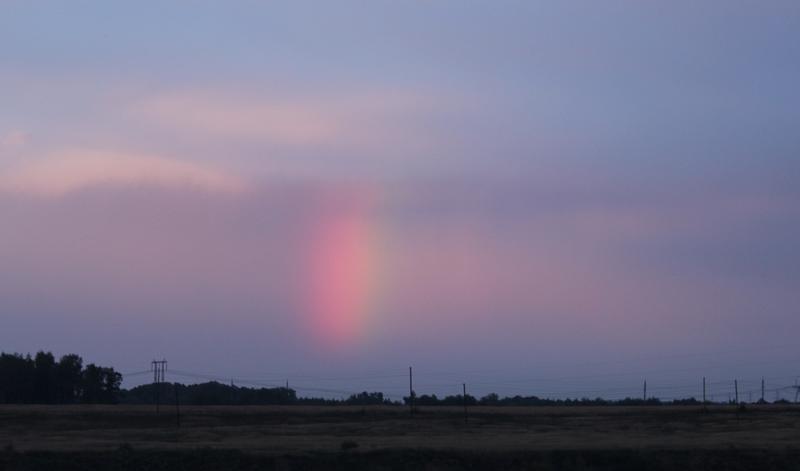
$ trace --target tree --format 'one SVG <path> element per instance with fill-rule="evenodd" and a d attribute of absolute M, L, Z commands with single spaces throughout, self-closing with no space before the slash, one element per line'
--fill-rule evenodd
<path fill-rule="evenodd" d="M 403 404 L 408 406 L 410 402 L 418 397 L 415 391 L 413 389 L 410 393 L 410 397 L 408 396 L 403 396 Z"/>
<path fill-rule="evenodd" d="M 122 379 L 122 374 L 114 371 L 114 368 L 103 368 L 104 372 L 104 386 L 103 390 L 104 398 L 104 403 L 111 404 L 116 404 L 118 401 L 120 393 L 120 386 Z"/>
<path fill-rule="evenodd" d="M 119 390 L 119 386 L 123 376 L 110 368 L 99 367 L 93 364 L 88 364 L 82 372 L 82 392 L 81 399 L 83 403 L 90 404 L 112 404 L 118 402 Z"/>
<path fill-rule="evenodd" d="M 431 395 L 423 394 L 417 399 L 416 404 L 419 406 L 435 406 L 440 405 L 440 401 L 435 394 Z"/>
<path fill-rule="evenodd" d="M 46 353 L 40 350 L 36 355 L 34 359 L 35 374 L 34 375 L 34 402 L 40 404 L 54 404 L 57 387 L 55 373 L 55 358 L 51 352 Z"/>
<path fill-rule="evenodd" d="M 496 406 L 500 405 L 500 400 L 498 394 L 494 393 L 490 393 L 479 400 L 479 404 L 483 406 Z"/>
<path fill-rule="evenodd" d="M 30 403 L 34 398 L 34 380 L 35 370 L 34 361 L 28 354 L 25 358 L 20 354 L 16 353 L 12 354 L 0 353 L 0 400 L 4 403 Z"/>
<path fill-rule="evenodd" d="M 81 394 L 82 372 L 82 358 L 74 354 L 69 354 L 61 357 L 55 369 L 56 381 L 58 385 L 57 398 L 57 402 L 63 404 L 71 404 L 76 402 Z"/>
<path fill-rule="evenodd" d="M 382 392 L 375 392 L 369 393 L 365 391 L 357 395 L 353 393 L 345 402 L 345 404 L 352 405 L 381 405 L 385 403 L 385 400 Z"/>
<path fill-rule="evenodd" d="M 38 351 L 34 359 L 29 354 L 24 357 L 19 353 L 9 354 L 0 351 L 0 403 L 27 404 L 31 403 L 48 404 L 58 403 L 63 404 L 74 403 L 80 401 L 86 403 L 116 403 L 119 397 L 122 375 L 109 368 L 99 367 L 93 364 L 82 369 L 82 357 L 72 354 L 62 356 L 57 364 L 51 352 Z"/>

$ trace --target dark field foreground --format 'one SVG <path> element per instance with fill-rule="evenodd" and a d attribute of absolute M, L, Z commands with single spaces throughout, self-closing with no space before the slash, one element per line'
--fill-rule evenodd
<path fill-rule="evenodd" d="M 0 406 L 0 443 L 7 451 L 0 451 L 1 469 L 382 469 L 386 470 L 527 469 L 800 469 L 800 406 L 749 405 L 737 421 L 734 406 L 715 406 L 704 415 L 698 407 L 652 407 L 470 408 L 468 425 L 464 423 L 463 408 L 421 408 L 410 419 L 408 408 L 379 406 L 363 407 L 297 407 L 285 406 L 241 407 L 184 407 L 178 428 L 174 408 L 163 408 L 157 417 L 153 406 Z"/>

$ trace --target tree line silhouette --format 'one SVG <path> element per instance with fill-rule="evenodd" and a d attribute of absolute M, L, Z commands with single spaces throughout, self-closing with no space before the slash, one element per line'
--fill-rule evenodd
<path fill-rule="evenodd" d="M 192 405 L 398 405 L 402 403 L 385 398 L 381 392 L 363 392 L 359 394 L 353 394 L 348 398 L 335 399 L 298 397 L 295 390 L 283 387 L 271 388 L 250 388 L 224 384 L 214 381 L 204 383 L 187 385 L 177 383 L 145 384 L 124 391 L 120 402 L 124 404 L 157 404 L 157 394 L 160 394 L 160 402 L 166 404 L 175 402 L 177 392 L 179 404 Z"/>
<path fill-rule="evenodd" d="M 302 405 L 325 406 L 361 406 L 378 405 L 409 406 L 409 396 L 404 396 L 402 401 L 392 400 L 384 396 L 382 392 L 363 392 L 340 398 L 298 397 L 295 390 L 283 387 L 269 388 L 251 388 L 225 384 L 214 381 L 204 383 L 187 385 L 179 383 L 146 384 L 122 391 L 121 404 L 156 404 L 158 393 L 162 404 L 175 403 L 177 391 L 179 404 L 192 405 Z M 540 398 L 536 396 L 517 396 L 500 398 L 495 392 L 479 398 L 466 394 L 466 406 L 524 407 L 531 406 L 551 406 L 562 407 L 585 406 L 626 406 L 703 405 L 702 401 L 692 398 L 663 401 L 655 397 L 645 399 L 628 397 L 617 400 L 610 400 L 601 398 L 561 399 Z M 464 406 L 464 396 L 459 394 L 439 398 L 435 395 L 418 395 L 413 391 L 413 406 Z M 708 401 L 707 404 L 725 404 L 728 402 L 714 402 Z M 785 399 L 777 403 L 789 403 Z"/>
<path fill-rule="evenodd" d="M 466 394 L 466 401 L 463 395 L 451 395 L 440 399 L 434 394 L 417 396 L 413 391 L 413 405 L 418 406 L 463 406 L 466 402 L 467 406 L 519 407 L 536 406 L 620 406 L 643 405 L 661 405 L 665 404 L 676 405 L 695 405 L 703 403 L 693 398 L 672 401 L 664 403 L 659 398 L 637 399 L 628 397 L 618 400 L 607 400 L 602 398 L 558 399 L 540 398 L 536 396 L 518 396 L 500 398 L 495 392 L 479 398 Z M 403 405 L 409 405 L 409 397 L 403 396 Z"/>
<path fill-rule="evenodd" d="M 149 404 L 178 402 L 188 405 L 308 405 L 325 406 L 348 405 L 356 406 L 379 405 L 408 406 L 410 401 L 408 396 L 399 401 L 386 398 L 382 392 L 363 392 L 340 398 L 298 397 L 295 390 L 283 387 L 269 388 L 251 388 L 225 384 L 214 381 L 198 384 L 185 385 L 178 383 L 145 384 L 128 390 L 120 389 L 122 375 L 111 368 L 89 364 L 84 367 L 82 357 L 74 354 L 63 355 L 57 362 L 52 353 L 40 351 L 34 356 L 0 352 L 0 404 Z M 435 395 L 419 395 L 412 391 L 413 406 L 464 406 L 506 406 L 618 406 L 701 405 L 702 401 L 692 398 L 662 402 L 658 397 L 611 400 L 600 398 L 552 399 L 529 396 L 499 397 L 495 392 L 479 398 L 469 395 L 453 395 L 439 398 Z M 707 404 L 723 404 L 731 402 L 708 401 Z M 790 403 L 783 398 L 775 403 Z M 757 403 L 767 403 L 762 399 Z"/>
<path fill-rule="evenodd" d="M 0 404 L 113 404 L 119 401 L 122 376 L 113 369 L 90 364 L 83 366 L 83 358 L 74 354 L 63 355 L 57 362 L 51 352 L 40 351 L 32 358 L 29 353 L 24 358 L 21 354 L 0 352 Z"/>

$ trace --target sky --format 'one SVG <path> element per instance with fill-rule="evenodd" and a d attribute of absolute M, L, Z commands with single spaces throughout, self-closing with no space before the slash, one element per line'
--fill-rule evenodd
<path fill-rule="evenodd" d="M 152 381 L 151 360 L 168 360 L 167 381 L 222 381 L 250 387 L 291 386 L 302 396 L 344 397 L 367 389 L 398 399 L 407 393 L 411 366 L 416 394 L 488 394 L 552 397 L 640 397 L 647 380 L 649 397 L 700 397 L 704 376 L 717 400 L 726 399 L 737 379 L 753 401 L 764 377 L 769 399 L 793 396 L 800 356 L 800 3 L 780 1 L 406 1 L 166 2 L 1 2 L 0 12 L 0 351 L 78 353 L 87 362 L 116 368 L 126 389 Z"/>

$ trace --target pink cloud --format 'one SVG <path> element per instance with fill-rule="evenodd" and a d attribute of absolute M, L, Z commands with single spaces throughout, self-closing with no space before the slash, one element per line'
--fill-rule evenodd
<path fill-rule="evenodd" d="M 167 127 L 180 129 L 185 132 L 210 134 L 214 136 L 233 137 L 259 137 L 274 141 L 290 143 L 310 143 L 328 140 L 339 131 L 336 121 L 323 114 L 319 108 L 309 104 L 280 102 L 266 104 L 254 103 L 250 100 L 237 101 L 204 93 L 183 92 L 159 97 L 148 101 L 141 105 L 137 111 Z"/>
<path fill-rule="evenodd" d="M 359 150 L 368 149 L 377 155 L 401 155 L 402 151 L 421 147 L 438 149 L 455 145 L 455 139 L 417 125 L 420 117 L 457 113 L 466 105 L 463 100 L 453 100 L 441 95 L 389 89 L 375 89 L 355 92 L 343 91 L 337 93 L 304 95 L 293 92 L 282 94 L 250 91 L 249 95 L 238 95 L 210 90 L 197 90 L 166 94 L 146 100 L 131 109 L 134 115 L 173 130 L 193 136 L 226 139 L 251 138 L 279 145 L 312 147 L 320 145 Z"/>
<path fill-rule="evenodd" d="M 2 142 L 4 146 L 12 148 L 19 148 L 24 147 L 27 141 L 28 137 L 27 133 L 20 131 L 16 131 L 7 136 Z"/>
<path fill-rule="evenodd" d="M 97 150 L 71 149 L 32 162 L 26 161 L 0 175 L 0 189 L 12 192 L 19 192 L 47 196 L 60 196 L 83 187 L 103 186 L 122 187 L 140 185 L 157 185 L 171 188 L 182 187 L 189 187 L 218 192 L 242 192 L 246 187 L 245 182 L 215 169 L 199 164 L 161 157 Z"/>

